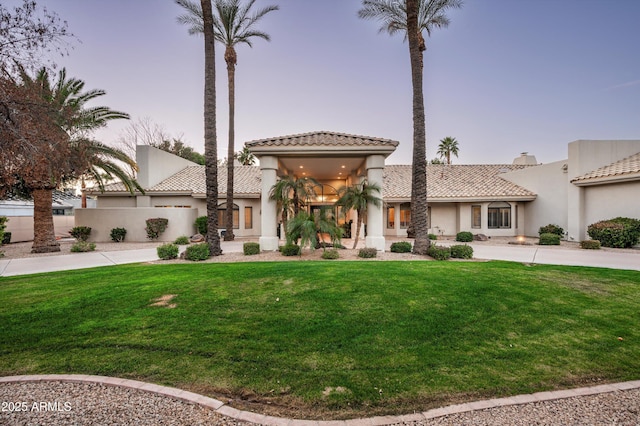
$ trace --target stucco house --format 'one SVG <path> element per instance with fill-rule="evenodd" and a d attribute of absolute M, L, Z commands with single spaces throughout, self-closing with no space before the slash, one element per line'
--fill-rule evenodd
<path fill-rule="evenodd" d="M 568 145 L 568 159 L 548 164 L 538 164 L 532 155 L 522 154 L 511 164 L 453 165 L 428 165 L 427 170 L 430 233 L 452 235 L 464 231 L 491 236 L 537 235 L 539 226 L 555 223 L 568 231 L 567 238 L 578 241 L 586 239 L 586 226 L 596 221 L 617 216 L 640 217 L 640 140 L 634 141 L 575 141 Z M 239 237 L 250 237 L 259 240 L 263 250 L 276 250 L 280 243 L 278 230 L 279 222 L 277 207 L 267 196 L 280 175 L 311 176 L 322 183 L 309 203 L 310 210 L 333 204 L 337 198 L 337 189 L 366 179 L 381 186 L 384 204 L 380 207 L 370 206 L 365 219 L 367 225 L 366 246 L 384 250 L 385 237 L 405 237 L 410 217 L 411 185 L 411 165 L 385 165 L 387 157 L 398 147 L 399 141 L 331 132 L 314 132 L 246 142 L 246 146 L 259 159 L 259 166 L 236 165 L 234 189 L 234 234 Z M 76 225 L 92 226 L 94 241 L 108 240 L 111 228 L 126 227 L 128 240 L 145 240 L 144 220 L 153 217 L 167 217 L 170 225 L 161 239 L 169 241 L 181 235 L 193 235 L 195 218 L 206 214 L 205 181 L 204 167 L 148 146 L 138 146 L 137 161 L 140 168 L 138 179 L 146 193 L 131 195 L 121 184 L 109 185 L 105 193 L 93 193 L 97 198 L 97 209 L 76 209 Z M 226 186 L 226 173 L 219 173 L 219 222 L 224 218 Z M 355 212 L 337 212 L 341 222 L 355 219 Z"/>

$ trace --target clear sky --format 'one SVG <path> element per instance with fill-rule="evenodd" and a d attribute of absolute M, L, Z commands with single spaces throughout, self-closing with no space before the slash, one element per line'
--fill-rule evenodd
<path fill-rule="evenodd" d="M 460 153 L 454 164 L 509 163 L 522 152 L 528 152 L 544 163 L 566 159 L 568 142 L 579 139 L 640 139 L 640 0 L 466 0 L 462 9 L 448 13 L 452 24 L 446 29 L 436 30 L 426 42 L 424 77 L 428 159 L 434 159 L 440 139 L 450 135 L 459 141 Z M 249 140 L 322 130 L 386 138 L 401 141 L 397 151 L 387 161 L 391 164 L 410 164 L 412 144 L 412 104 L 408 46 L 402 37 L 378 33 L 379 23 L 357 18 L 361 0 L 257 0 L 256 7 L 277 4 L 281 9 L 264 17 L 258 27 L 272 36 L 271 42 L 256 39 L 253 48 L 239 45 L 236 81 L 236 152 Z M 80 42 L 74 42 L 70 55 L 56 61 L 72 76 L 85 80 L 87 89 L 99 88 L 108 91 L 99 103 L 128 113 L 135 119 L 146 117 L 203 153 L 203 40 L 175 22 L 182 9 L 170 0 L 37 0 L 65 20 Z M 217 44 L 218 156 L 227 156 L 227 88 L 223 49 Z M 102 141 L 114 144 L 128 123 L 123 120 L 98 133 Z M 18 0 L 1 0 L 10 6 Z"/>

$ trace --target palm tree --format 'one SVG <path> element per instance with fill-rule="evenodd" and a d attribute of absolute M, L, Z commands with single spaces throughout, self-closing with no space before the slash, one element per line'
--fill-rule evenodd
<path fill-rule="evenodd" d="M 382 199 L 374 194 L 374 192 L 381 193 L 381 189 L 379 185 L 372 183 L 371 184 L 364 180 L 359 184 L 352 186 L 347 186 L 343 187 L 338 190 L 339 199 L 336 201 L 336 205 L 340 205 L 346 210 L 356 210 L 357 214 L 357 219 L 356 232 L 353 249 L 357 246 L 363 220 L 366 214 L 368 205 L 372 204 L 378 207 L 382 204 Z"/>
<path fill-rule="evenodd" d="M 212 256 L 217 256 L 222 254 L 218 229 L 217 209 L 218 199 L 217 141 L 216 128 L 216 102 L 215 79 L 215 41 L 213 13 L 210 0 L 201 0 L 201 7 L 203 19 L 203 24 L 205 60 L 204 116 L 205 178 L 206 182 L 207 216 L 207 241 Z"/>
<path fill-rule="evenodd" d="M 232 160 L 235 156 L 235 69 L 237 62 L 237 54 L 235 46 L 244 43 L 252 48 L 252 39 L 259 38 L 270 41 L 269 35 L 252 27 L 268 13 L 279 9 L 279 6 L 267 6 L 250 15 L 255 0 L 249 0 L 243 5 L 240 0 L 215 0 L 216 13 L 214 17 L 215 36 L 217 41 L 221 42 L 225 47 L 224 58 L 227 66 L 229 115 L 227 169 L 226 224 L 225 241 L 234 240 L 233 225 L 233 200 L 234 178 L 234 164 Z M 189 0 L 176 0 L 176 2 L 186 8 L 190 12 L 178 18 L 179 22 L 191 25 L 190 32 L 194 33 L 202 30 L 202 10 Z"/>
<path fill-rule="evenodd" d="M 426 254 L 430 244 L 428 236 L 426 166 L 426 135 L 423 90 L 423 52 L 427 47 L 421 31 L 426 31 L 429 36 L 434 28 L 443 28 L 448 26 L 449 20 L 446 15 L 447 10 L 462 7 L 462 0 L 363 0 L 363 7 L 359 12 L 359 16 L 364 19 L 375 19 L 383 22 L 379 32 L 387 32 L 391 35 L 402 31 L 409 43 L 409 50 L 411 67 L 413 98 L 413 125 L 414 129 L 413 144 L 411 214 L 411 232 L 415 238 L 413 251 L 417 254 Z"/>
<path fill-rule="evenodd" d="M 451 156 L 452 154 L 458 157 L 459 150 L 458 141 L 454 138 L 450 137 L 446 137 L 441 140 L 438 149 L 437 154 L 442 158 L 446 160 L 446 164 L 451 164 Z"/>
<path fill-rule="evenodd" d="M 25 71 L 21 70 L 22 81 L 25 86 L 37 92 L 42 98 L 56 113 L 56 123 L 68 136 L 68 157 L 65 162 L 66 170 L 59 181 L 52 180 L 52 184 L 43 186 L 27 182 L 27 187 L 33 190 L 34 208 L 34 237 L 33 252 L 47 252 L 60 250 L 54 234 L 52 216 L 52 191 L 61 182 L 80 178 L 83 182 L 86 176 L 96 178 L 100 188 L 104 189 L 102 173 L 120 178 L 125 187 L 133 193 L 137 189 L 142 190 L 131 174 L 122 169 L 118 161 L 130 166 L 134 172 L 137 167 L 134 161 L 121 151 L 115 148 L 111 148 L 87 137 L 92 131 L 105 126 L 110 121 L 116 119 L 129 119 L 128 114 L 113 110 L 106 106 L 86 107 L 88 102 L 107 93 L 102 90 L 94 90 L 84 91 L 85 82 L 75 78 L 67 78 L 66 69 L 60 70 L 57 80 L 53 85 L 46 69 L 42 68 L 32 79 Z M 59 161 L 53 163 L 47 156 L 41 159 L 51 169 L 62 166 Z"/>
<path fill-rule="evenodd" d="M 244 146 L 243 149 L 236 154 L 236 157 L 241 164 L 246 166 L 247 165 L 252 165 L 254 164 L 256 160 L 254 155 L 249 151 L 248 147 Z"/>
<path fill-rule="evenodd" d="M 144 190 L 134 178 L 131 173 L 138 171 L 138 167 L 135 161 L 120 149 L 108 146 L 96 140 L 84 138 L 80 138 L 71 141 L 72 156 L 77 162 L 75 169 L 75 175 L 79 175 L 82 193 L 82 208 L 87 208 L 86 197 L 86 180 L 91 180 L 96 184 L 101 192 L 104 192 L 105 186 L 108 180 L 116 179 L 124 185 L 126 189 L 133 194 L 137 190 L 144 194 Z M 123 164 L 129 167 L 131 174 L 122 168 Z M 74 179 L 79 177 L 74 175 Z"/>
<path fill-rule="evenodd" d="M 269 197 L 276 202 L 281 213 L 282 217 L 283 226 L 285 233 L 289 233 L 287 223 L 289 215 L 297 216 L 301 209 L 305 207 L 311 196 L 315 194 L 315 188 L 320 184 L 315 179 L 308 177 L 297 178 L 294 176 L 286 175 L 281 177 L 271 189 Z"/>
<path fill-rule="evenodd" d="M 301 247 L 309 246 L 311 250 L 317 248 L 320 240 L 318 234 L 328 234 L 334 247 L 339 242 L 342 235 L 342 229 L 337 224 L 332 214 L 327 214 L 332 211 L 327 208 L 323 208 L 314 213 L 309 213 L 305 211 L 300 211 L 287 225 L 287 242 L 292 243 L 299 238 Z M 323 251 L 327 247 L 322 244 Z"/>

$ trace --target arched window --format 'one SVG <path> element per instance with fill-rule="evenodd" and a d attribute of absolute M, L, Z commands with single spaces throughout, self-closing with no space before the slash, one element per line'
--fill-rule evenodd
<path fill-rule="evenodd" d="M 226 229 L 226 212 L 227 204 L 223 203 L 218 206 L 218 225 L 219 229 Z M 239 206 L 234 203 L 233 206 L 233 229 L 239 229 Z"/>
<path fill-rule="evenodd" d="M 506 202 L 494 202 L 489 204 L 488 209 L 488 229 L 498 229 L 511 228 L 511 205 Z"/>

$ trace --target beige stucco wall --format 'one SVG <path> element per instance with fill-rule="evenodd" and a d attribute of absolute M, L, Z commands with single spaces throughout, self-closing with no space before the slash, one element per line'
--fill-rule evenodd
<path fill-rule="evenodd" d="M 539 227 L 551 224 L 556 224 L 566 230 L 568 206 L 567 198 L 568 186 L 568 174 L 562 169 L 568 162 L 565 160 L 518 170 L 500 176 L 537 194 L 536 200 L 523 204 L 518 213 L 527 216 L 521 233 L 527 236 L 538 236 Z M 521 225 L 524 221 L 519 217 Z"/>
<path fill-rule="evenodd" d="M 189 166 L 197 165 L 195 163 L 153 147 L 146 145 L 138 145 L 136 148 L 136 161 L 139 167 L 139 171 L 137 180 L 143 188 L 150 188 Z"/>
<path fill-rule="evenodd" d="M 570 180 L 601 167 L 608 165 L 640 152 L 640 140 L 579 140 L 570 143 L 568 147 L 568 179 Z M 568 184 L 567 202 L 568 200 L 567 227 L 570 239 L 581 241 L 588 238 L 586 231 L 590 222 L 588 218 L 593 216 L 589 209 L 595 207 L 594 202 L 587 206 L 586 199 L 587 195 L 593 187 L 579 187 L 572 184 Z M 615 198 L 610 198 L 609 205 L 601 205 L 597 207 L 598 212 L 608 217 L 613 217 L 608 211 L 614 212 L 622 208 L 621 204 L 626 204 L 630 199 L 638 197 L 633 193 L 620 192 L 629 186 L 608 185 L 614 191 L 619 195 Z"/>
<path fill-rule="evenodd" d="M 16 217 L 8 217 L 9 220 L 5 230 L 12 233 L 11 242 L 17 242 L 32 241 L 34 237 L 33 226 L 33 216 L 20 216 Z M 69 236 L 69 232 L 75 225 L 74 220 L 74 216 L 53 216 L 55 235 L 59 237 Z"/>
<path fill-rule="evenodd" d="M 104 208 L 127 207 L 136 207 L 136 196 L 105 196 L 99 195 L 97 198 L 97 208 Z"/>
<path fill-rule="evenodd" d="M 90 241 L 102 242 L 111 240 L 110 235 L 111 229 L 118 227 L 127 229 L 126 241 L 136 242 L 148 241 L 145 229 L 146 225 L 146 219 L 153 218 L 165 218 L 169 220 L 167 230 L 160 236 L 159 241 L 174 241 L 177 237 L 185 235 L 189 236 L 195 233 L 194 223 L 198 213 L 197 209 L 175 208 L 98 208 L 94 209 L 76 209 L 75 226 L 88 226 L 92 228 Z"/>
<path fill-rule="evenodd" d="M 586 226 L 599 221 L 619 217 L 627 217 L 640 219 L 640 181 L 605 185 L 592 186 L 584 188 L 585 218 L 585 222 Z M 630 194 L 635 194 L 635 196 L 630 196 Z"/>

